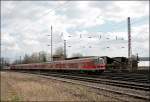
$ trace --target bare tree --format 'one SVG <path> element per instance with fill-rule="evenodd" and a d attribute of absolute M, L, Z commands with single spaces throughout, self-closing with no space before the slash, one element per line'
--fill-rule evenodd
<path fill-rule="evenodd" d="M 36 63 L 40 61 L 39 58 L 39 54 L 35 52 L 30 56 L 30 62 L 32 63 Z"/>
<path fill-rule="evenodd" d="M 30 56 L 26 54 L 25 55 L 23 59 L 22 63 L 26 64 L 32 62 L 30 60 Z M 16 61 L 17 61 L 17 60 L 16 59 Z"/>
<path fill-rule="evenodd" d="M 10 65 L 10 62 L 8 58 L 0 58 L 0 69 L 4 69 L 3 68 Z"/>
<path fill-rule="evenodd" d="M 40 51 L 39 54 L 39 61 L 42 62 L 46 62 L 47 61 L 46 56 L 46 52 L 42 51 Z"/>
<path fill-rule="evenodd" d="M 62 47 L 58 47 L 55 52 L 55 55 L 63 56 L 64 54 L 64 49 Z"/>

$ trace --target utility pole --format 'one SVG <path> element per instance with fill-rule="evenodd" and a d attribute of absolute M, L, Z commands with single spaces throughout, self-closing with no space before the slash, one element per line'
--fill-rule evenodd
<path fill-rule="evenodd" d="M 20 65 L 22 63 L 21 59 L 21 55 L 20 58 Z"/>
<path fill-rule="evenodd" d="M 131 32 L 130 21 L 130 17 L 128 17 L 128 58 L 131 58 Z"/>
<path fill-rule="evenodd" d="M 51 63 L 53 60 L 53 55 L 52 52 L 53 54 L 52 49 L 52 25 L 51 27 Z"/>
<path fill-rule="evenodd" d="M 128 62 L 130 70 L 132 69 L 132 65 L 131 52 L 132 54 L 131 49 L 131 28 L 130 21 L 130 17 L 127 18 L 128 26 L 128 60 L 129 64 Z"/>
<path fill-rule="evenodd" d="M 66 40 L 64 40 L 64 59 L 66 59 Z"/>

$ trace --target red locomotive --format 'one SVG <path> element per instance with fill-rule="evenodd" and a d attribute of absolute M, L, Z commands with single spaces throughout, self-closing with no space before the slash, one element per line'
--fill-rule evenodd
<path fill-rule="evenodd" d="M 65 70 L 69 70 L 67 71 L 71 70 L 74 71 L 72 70 L 76 71 L 83 70 L 88 71 L 103 72 L 106 68 L 106 67 L 105 63 L 104 58 L 98 57 L 92 57 L 88 58 L 84 58 L 76 59 L 69 60 L 55 61 L 47 63 L 37 63 L 27 64 L 11 65 L 10 69 L 15 70 L 60 70 L 58 71 Z"/>

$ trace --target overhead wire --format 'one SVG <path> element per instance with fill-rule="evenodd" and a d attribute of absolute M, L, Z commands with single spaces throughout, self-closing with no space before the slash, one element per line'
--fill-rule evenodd
<path fill-rule="evenodd" d="M 55 10 L 56 9 L 61 8 L 62 5 L 58 7 L 56 7 L 53 9 L 52 9 L 48 12 L 47 13 L 47 14 Z M 123 27 L 125 25 L 121 25 L 123 26 L 120 26 L 114 29 L 118 29 Z M 68 0 L 67 2 L 63 3 L 63 5 L 67 3 L 68 2 L 70 1 Z M 46 14 L 44 14 L 39 17 L 42 17 Z M 136 23 L 134 22 L 130 23 L 132 24 Z M 81 39 L 81 35 L 80 33 L 80 37 Z M 101 36 L 100 34 L 100 38 L 101 40 Z M 112 30 L 114 30 L 113 28 Z M 91 36 L 90 38 L 92 38 Z M 116 37 L 116 39 L 117 39 L 117 38 Z"/>

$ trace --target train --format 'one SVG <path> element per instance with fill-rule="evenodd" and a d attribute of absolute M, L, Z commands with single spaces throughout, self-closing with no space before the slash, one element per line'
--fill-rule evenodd
<path fill-rule="evenodd" d="M 132 64 L 129 66 L 128 62 L 128 58 L 124 57 L 115 57 L 111 58 L 107 56 L 85 56 L 87 57 L 75 58 L 68 58 L 64 60 L 58 60 L 58 59 L 54 61 L 50 62 L 39 63 L 21 64 L 11 65 L 10 68 L 12 70 L 21 70 L 40 71 L 49 71 L 66 72 L 71 72 L 69 71 L 75 72 L 79 72 L 98 73 L 98 74 L 103 72 L 106 71 L 120 72 L 127 71 L 133 71 L 131 72 L 137 71 L 137 67 L 138 61 L 136 60 L 132 60 Z M 132 65 L 132 68 L 129 67 Z"/>
<path fill-rule="evenodd" d="M 67 60 L 54 61 L 50 62 L 42 63 L 37 63 L 23 64 L 11 65 L 10 68 L 12 70 L 30 70 L 35 71 L 39 70 L 44 71 L 82 71 L 87 72 L 85 71 L 90 72 L 101 73 L 105 71 L 106 69 L 105 59 L 101 57 L 95 56 L 94 57 L 84 58 L 75 59 Z"/>

